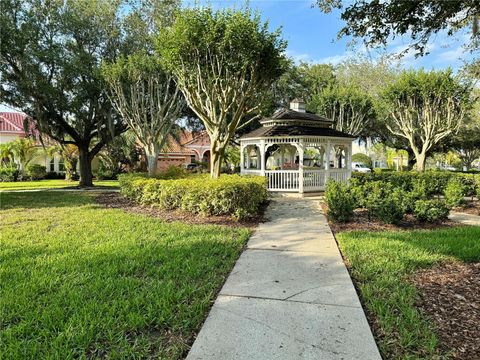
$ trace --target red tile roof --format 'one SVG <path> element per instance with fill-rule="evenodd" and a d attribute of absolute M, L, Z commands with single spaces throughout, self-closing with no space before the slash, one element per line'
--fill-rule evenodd
<path fill-rule="evenodd" d="M 0 132 L 15 133 L 25 137 L 24 126 L 24 121 L 27 117 L 27 115 L 23 113 L 13 112 L 0 112 Z"/>
<path fill-rule="evenodd" d="M 185 130 L 181 130 L 178 135 L 177 134 L 178 139 L 174 139 L 173 137 L 170 137 L 166 148 L 162 153 L 167 154 L 180 154 L 193 155 L 196 153 L 188 147 L 194 147 L 204 143 L 204 147 L 205 146 L 209 145 L 209 140 L 208 135 L 204 132 L 196 133 Z M 207 140 L 204 139 L 206 135 Z"/>

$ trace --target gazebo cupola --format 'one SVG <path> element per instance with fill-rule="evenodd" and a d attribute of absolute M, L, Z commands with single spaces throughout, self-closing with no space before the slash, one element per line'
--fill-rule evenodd
<path fill-rule="evenodd" d="M 331 178 L 341 181 L 347 181 L 351 174 L 351 152 L 354 136 L 332 129 L 333 121 L 329 119 L 305 111 L 305 103 L 300 99 L 295 99 L 290 104 L 290 109 L 284 109 L 276 112 L 272 117 L 261 120 L 261 127 L 245 135 L 240 138 L 241 157 L 241 174 L 263 175 L 268 178 L 269 191 L 299 192 L 299 193 L 320 191 L 324 190 L 326 181 Z"/>

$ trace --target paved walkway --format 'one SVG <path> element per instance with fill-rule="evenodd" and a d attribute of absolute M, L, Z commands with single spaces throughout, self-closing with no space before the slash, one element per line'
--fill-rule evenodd
<path fill-rule="evenodd" d="M 187 359 L 263 359 L 351 359 L 372 360 L 381 359 L 360 303 L 325 217 L 318 206 L 318 200 L 304 199 L 278 198 L 273 201 L 267 211 L 268 222 L 261 224 L 249 241 L 247 248 L 240 257 L 220 293 L 189 354 Z"/>
<path fill-rule="evenodd" d="M 480 216 L 472 214 L 465 213 L 459 212 L 450 212 L 449 219 L 453 221 L 458 222 L 462 224 L 469 225 L 480 226 Z"/>

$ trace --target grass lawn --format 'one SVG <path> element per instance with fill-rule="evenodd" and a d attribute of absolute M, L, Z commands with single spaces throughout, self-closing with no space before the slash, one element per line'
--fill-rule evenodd
<path fill-rule="evenodd" d="M 376 335 L 380 340 L 378 344 L 384 357 L 390 359 L 433 359 L 437 354 L 437 338 L 431 321 L 420 314 L 414 305 L 417 294 L 415 287 L 408 281 L 408 276 L 421 268 L 430 267 L 441 262 L 447 261 L 480 262 L 480 227 L 455 227 L 441 230 L 427 230 L 392 232 L 339 232 L 336 236 L 342 251 L 347 260 L 368 312 L 376 318 Z"/>
<path fill-rule="evenodd" d="M 72 187 L 78 186 L 78 181 L 71 181 L 71 182 L 60 179 L 50 179 L 48 180 L 27 181 L 15 182 L 0 182 L 0 191 L 5 190 L 27 190 L 50 189 L 54 189 Z M 107 187 L 118 187 L 118 180 L 94 180 L 94 185 L 98 186 Z"/>
<path fill-rule="evenodd" d="M 180 223 L 165 223 L 153 218 L 100 207 L 94 203 L 94 194 L 81 192 L 0 193 L 1 206 L 0 215 L 0 352 L 2 359 L 87 358 L 159 358 L 178 359 L 184 356 L 208 311 L 217 291 L 232 268 L 249 235 L 249 230 L 208 225 L 187 225 Z"/>

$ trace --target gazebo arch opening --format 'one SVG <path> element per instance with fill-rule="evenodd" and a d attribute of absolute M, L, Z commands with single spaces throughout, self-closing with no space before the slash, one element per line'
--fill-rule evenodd
<path fill-rule="evenodd" d="M 241 173 L 245 175 L 251 174 L 265 176 L 268 180 L 268 187 L 269 191 L 306 192 L 324 191 L 327 180 L 331 178 L 340 181 L 347 181 L 351 174 L 351 155 L 353 136 L 336 130 L 332 129 L 333 121 L 310 113 L 305 112 L 303 101 L 297 99 L 292 101 L 290 109 L 282 110 L 276 113 L 270 118 L 261 121 L 262 127 L 240 138 L 241 153 Z"/>

